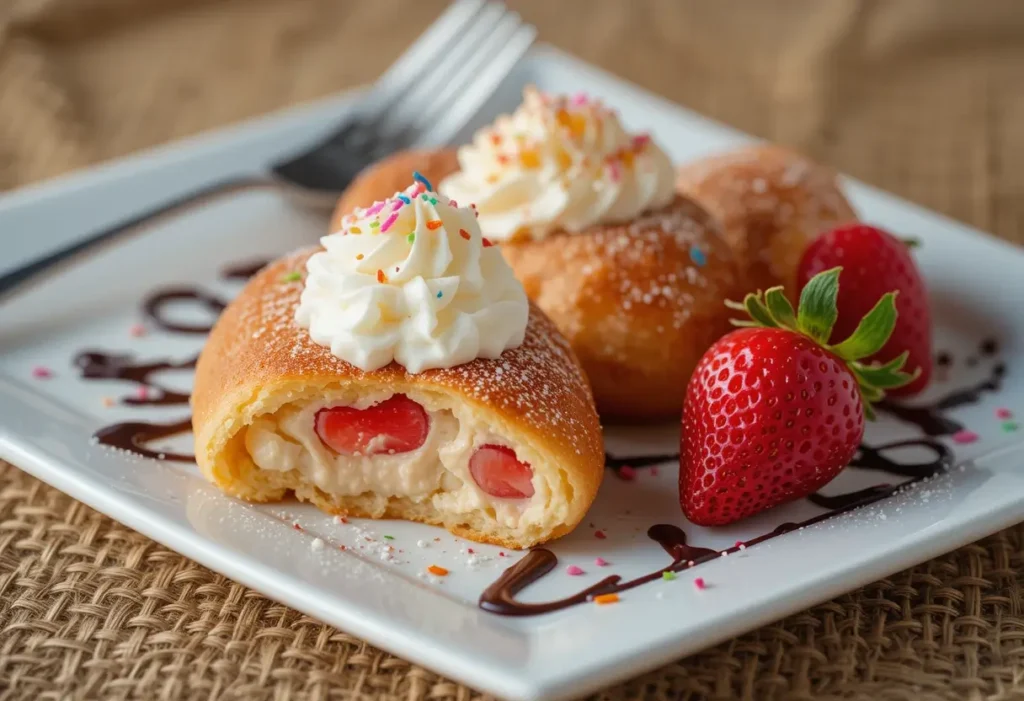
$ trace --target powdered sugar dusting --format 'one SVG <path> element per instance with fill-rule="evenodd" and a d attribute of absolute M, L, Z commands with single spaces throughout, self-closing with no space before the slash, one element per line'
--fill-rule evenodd
<path fill-rule="evenodd" d="M 680 335 L 692 318 L 721 312 L 723 300 L 733 294 L 737 282 L 731 252 L 718 235 L 716 224 L 699 206 L 684 198 L 678 198 L 671 206 L 646 214 L 627 224 L 601 226 L 578 234 L 566 234 L 542 249 L 512 246 L 506 253 L 530 294 L 569 337 L 594 336 L 604 339 L 602 347 L 588 349 L 608 360 L 623 362 L 642 345 L 671 343 L 666 334 Z M 556 265 L 561 274 L 550 276 Z M 639 338 L 648 332 L 652 338 Z M 537 261 L 526 259 L 538 255 Z M 700 254 L 690 255 L 695 248 Z"/>
<path fill-rule="evenodd" d="M 788 283 L 808 239 L 841 223 L 854 219 L 855 214 L 841 191 L 834 171 L 785 148 L 771 145 L 761 145 L 716 155 L 680 168 L 677 184 L 679 191 L 691 196 L 722 221 L 726 238 L 753 275 L 753 283 L 761 287 L 779 282 Z"/>

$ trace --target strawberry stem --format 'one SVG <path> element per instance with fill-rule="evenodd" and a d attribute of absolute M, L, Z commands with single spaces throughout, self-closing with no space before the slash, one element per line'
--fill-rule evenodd
<path fill-rule="evenodd" d="M 866 417 L 872 420 L 875 416 L 870 404 L 882 400 L 886 390 L 906 385 L 916 379 L 921 370 L 917 368 L 913 374 L 902 370 L 909 356 L 906 352 L 886 363 L 864 364 L 861 360 L 879 352 L 889 339 L 896 325 L 898 314 L 895 302 L 897 292 L 886 293 L 861 320 L 850 337 L 836 344 L 829 344 L 831 334 L 838 316 L 837 304 L 841 266 L 815 275 L 806 285 L 801 293 L 798 309 L 794 311 L 781 286 L 770 288 L 767 292 L 747 293 L 742 303 L 727 301 L 726 305 L 732 309 L 746 312 L 751 319 L 731 320 L 732 325 L 743 327 L 781 328 L 806 336 L 837 356 L 846 364 L 858 382 Z"/>

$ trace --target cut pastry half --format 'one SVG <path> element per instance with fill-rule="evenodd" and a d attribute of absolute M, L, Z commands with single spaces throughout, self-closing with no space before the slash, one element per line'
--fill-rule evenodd
<path fill-rule="evenodd" d="M 543 313 L 531 305 L 521 345 L 453 366 L 412 373 L 395 361 L 368 372 L 338 358 L 296 321 L 296 311 L 307 280 L 307 264 L 315 249 L 289 255 L 260 272 L 225 311 L 212 332 L 198 363 L 193 399 L 197 462 L 205 476 L 228 494 L 251 501 L 270 503 L 292 495 L 329 513 L 357 517 L 406 519 L 441 526 L 458 535 L 511 548 L 524 548 L 563 535 L 576 526 L 595 497 L 603 472 L 603 449 L 599 423 L 588 384 L 569 345 Z"/>

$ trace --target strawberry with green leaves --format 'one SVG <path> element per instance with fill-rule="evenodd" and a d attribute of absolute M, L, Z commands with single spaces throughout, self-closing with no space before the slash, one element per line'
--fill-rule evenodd
<path fill-rule="evenodd" d="M 688 385 L 683 413 L 679 481 L 681 506 L 688 519 L 700 525 L 725 525 L 793 499 L 809 496 L 833 479 L 851 461 L 863 436 L 865 416 L 871 417 L 871 403 L 880 400 L 886 391 L 912 382 L 917 375 L 904 372 L 906 352 L 884 364 L 862 362 L 884 347 L 897 324 L 896 293 L 885 293 L 862 319 L 850 336 L 837 344 L 828 343 L 837 320 L 840 267 L 817 274 L 804 286 L 796 312 L 780 287 L 747 295 L 742 304 L 728 303 L 730 307 L 746 311 L 751 319 L 732 322 L 741 328 L 721 338 L 703 356 Z"/>

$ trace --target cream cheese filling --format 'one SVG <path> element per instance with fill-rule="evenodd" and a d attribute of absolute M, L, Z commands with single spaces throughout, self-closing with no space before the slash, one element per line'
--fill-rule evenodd
<path fill-rule="evenodd" d="M 342 406 L 364 409 L 388 399 L 392 393 L 380 392 L 357 397 L 327 397 L 304 403 L 287 405 L 274 413 L 256 418 L 246 432 L 245 445 L 255 464 L 262 469 L 282 472 L 296 470 L 309 482 L 328 494 L 343 496 L 357 496 L 370 493 L 386 497 L 404 497 L 416 502 L 429 502 L 441 513 L 465 514 L 483 511 L 502 526 L 515 528 L 522 524 L 546 521 L 544 505 L 550 501 L 551 488 L 535 469 L 533 477 L 534 494 L 532 498 L 506 499 L 491 496 L 481 490 L 470 473 L 469 461 L 477 449 L 485 445 L 509 445 L 509 441 L 501 438 L 465 410 L 460 417 L 432 396 L 410 394 L 409 398 L 423 406 L 429 418 L 429 430 L 424 444 L 412 451 L 398 454 L 342 455 L 335 453 L 321 441 L 315 430 L 315 416 L 321 409 Z M 518 459 L 534 464 L 529 457 L 517 454 Z"/>

